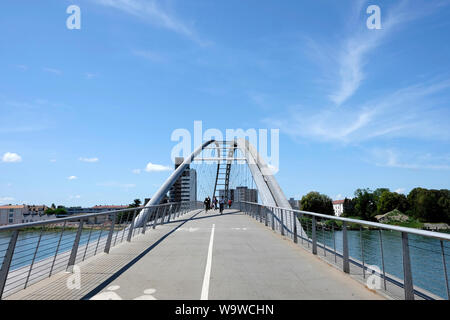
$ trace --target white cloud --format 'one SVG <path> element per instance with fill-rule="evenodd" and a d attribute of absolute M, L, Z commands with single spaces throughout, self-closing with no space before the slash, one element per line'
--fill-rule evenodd
<path fill-rule="evenodd" d="M 22 160 L 21 156 L 16 153 L 7 152 L 3 155 L 2 160 L 3 162 L 14 163 L 21 162 Z"/>
<path fill-rule="evenodd" d="M 43 71 L 57 75 L 61 75 L 62 73 L 62 71 L 57 69 L 44 67 L 43 70 Z"/>
<path fill-rule="evenodd" d="M 150 162 L 146 165 L 145 171 L 150 172 L 158 172 L 167 171 L 171 171 L 172 169 L 171 167 L 157 164 L 154 164 Z"/>
<path fill-rule="evenodd" d="M 117 187 L 129 189 L 127 188 L 133 188 L 137 186 L 134 184 L 127 184 L 121 183 L 114 181 L 110 181 L 108 182 L 100 183 L 96 184 L 99 186 L 108 187 Z"/>
<path fill-rule="evenodd" d="M 99 159 L 97 158 L 86 158 L 80 157 L 79 160 L 83 162 L 94 163 L 99 161 Z"/>
<path fill-rule="evenodd" d="M 450 170 L 450 156 L 438 157 L 428 154 L 408 153 L 402 152 L 392 149 L 381 149 L 377 148 L 370 151 L 372 159 L 369 161 L 380 167 L 385 167 L 406 169 L 425 170 Z"/>
<path fill-rule="evenodd" d="M 337 194 L 333 200 L 342 200 L 345 198 L 341 195 L 343 194 L 338 194 L 338 196 Z"/>
<path fill-rule="evenodd" d="M 405 27 L 407 22 L 412 21 L 434 12 L 439 8 L 433 4 L 425 3 L 414 6 L 408 1 L 403 0 L 397 2 L 393 5 L 382 10 L 382 30 L 369 30 L 366 26 L 365 21 L 360 18 L 361 14 L 364 13 L 368 5 L 368 1 L 362 1 L 354 2 L 354 7 L 347 19 L 349 25 L 347 33 L 337 45 L 330 45 L 330 43 L 320 44 L 309 38 L 305 42 L 308 46 L 308 51 L 311 58 L 318 63 L 324 72 L 324 80 L 331 85 L 331 93 L 327 96 L 335 105 L 339 106 L 343 104 L 357 92 L 366 77 L 364 69 L 371 54 L 375 54 L 376 49 L 379 47 L 401 27 Z"/>
<path fill-rule="evenodd" d="M 311 108 L 304 110 L 297 108 L 281 120 L 267 119 L 265 122 L 279 127 L 283 131 L 295 137 L 299 137 L 322 141 L 335 141 L 345 143 L 364 141 L 379 137 L 389 137 L 428 138 L 440 140 L 446 140 L 450 139 L 447 120 L 450 116 L 450 110 L 446 101 L 437 95 L 450 91 L 450 79 L 448 80 L 417 84 L 384 95 L 379 99 L 365 103 L 360 106 L 345 105 L 338 108 L 330 107 L 316 112 Z"/>
<path fill-rule="evenodd" d="M 191 27 L 187 26 L 184 22 L 169 13 L 158 5 L 156 1 L 152 0 L 93 0 L 95 3 L 120 10 L 124 12 L 140 18 L 145 21 L 162 28 L 164 28 L 185 36 L 193 40 L 202 45 L 207 44 L 200 40 Z"/>
<path fill-rule="evenodd" d="M 141 169 L 134 169 L 131 171 L 135 174 L 140 174 L 141 173 Z"/>
<path fill-rule="evenodd" d="M 68 180 L 74 180 L 79 179 L 75 176 L 70 176 L 69 175 Z"/>
<path fill-rule="evenodd" d="M 9 202 L 14 200 L 14 198 L 12 197 L 0 197 L 0 203 L 9 203 Z"/>
<path fill-rule="evenodd" d="M 86 73 L 85 74 L 85 75 L 87 79 L 91 79 L 98 76 L 98 75 L 94 73 L 90 73 L 88 72 Z"/>
<path fill-rule="evenodd" d="M 68 198 L 73 199 L 79 199 L 82 197 L 79 195 L 72 195 Z"/>
<path fill-rule="evenodd" d="M 50 162 L 55 163 L 53 162 L 57 162 L 57 160 L 55 159 L 50 159 Z"/>
<path fill-rule="evenodd" d="M 153 51 L 147 50 L 133 50 L 132 53 L 136 56 L 144 58 L 150 61 L 155 62 L 161 63 L 166 61 L 166 59 L 160 54 Z"/>
<path fill-rule="evenodd" d="M 398 188 L 400 189 L 396 189 L 395 192 L 399 194 L 404 194 L 405 192 L 405 188 Z"/>

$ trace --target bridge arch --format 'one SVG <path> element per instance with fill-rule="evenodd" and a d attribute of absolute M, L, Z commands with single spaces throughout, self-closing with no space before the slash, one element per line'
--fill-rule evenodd
<path fill-rule="evenodd" d="M 253 145 L 248 140 L 240 138 L 227 143 L 241 152 L 249 168 L 258 191 L 258 196 L 263 205 L 292 209 L 288 201 L 269 167 Z M 219 158 L 221 157 L 220 146 L 221 142 L 214 140 L 210 140 L 205 142 L 200 146 L 187 158 L 183 162 L 168 178 L 153 196 L 150 201 L 146 204 L 146 208 L 159 204 L 170 189 L 180 177 L 184 171 L 204 149 L 211 145 L 217 150 L 217 154 Z M 293 227 L 293 223 L 292 219 L 288 219 L 289 215 L 283 212 L 274 212 L 276 219 L 275 223 L 279 224 L 281 220 L 281 215 L 283 215 L 283 222 L 289 233 L 292 233 Z M 144 208 L 139 214 L 136 219 L 136 226 L 142 226 L 147 217 L 152 211 Z M 298 230 L 302 230 L 300 223 L 296 220 Z M 234 153 L 230 150 L 228 156 Z M 228 157 L 227 162 L 232 162 Z M 223 156 L 227 156 L 225 151 Z"/>

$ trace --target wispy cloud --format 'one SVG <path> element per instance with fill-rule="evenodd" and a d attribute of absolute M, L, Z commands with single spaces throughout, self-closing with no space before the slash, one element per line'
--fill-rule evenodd
<path fill-rule="evenodd" d="M 166 61 L 166 58 L 164 57 L 160 54 L 156 52 L 148 50 L 133 50 L 132 53 L 133 55 L 144 58 L 145 59 L 154 62 L 161 63 Z"/>
<path fill-rule="evenodd" d="M 142 0 L 91 0 L 96 3 L 104 6 L 111 7 L 140 18 L 143 20 L 159 27 L 167 29 L 187 37 L 200 44 L 206 44 L 205 42 L 201 41 L 191 27 L 175 16 L 162 8 L 156 0 L 149 0 L 146 1 Z"/>
<path fill-rule="evenodd" d="M 127 189 L 136 187 L 136 185 L 134 184 L 121 183 L 114 181 L 110 181 L 108 182 L 99 183 L 96 185 L 106 187 L 114 187 L 123 188 Z"/>
<path fill-rule="evenodd" d="M 92 79 L 98 76 L 98 74 L 94 73 L 92 73 L 86 72 L 85 75 L 87 79 Z"/>
<path fill-rule="evenodd" d="M 430 154 L 422 154 L 407 152 L 402 153 L 394 149 L 384 149 L 376 148 L 370 151 L 372 158 L 370 161 L 373 161 L 375 165 L 382 167 L 398 168 L 405 169 L 430 170 L 450 170 L 450 156 L 442 157 L 434 156 Z"/>
<path fill-rule="evenodd" d="M 61 75 L 62 73 L 62 71 L 61 70 L 52 68 L 45 67 L 44 66 L 43 71 L 57 75 Z"/>
<path fill-rule="evenodd" d="M 412 9 L 409 1 L 403 0 L 386 9 L 382 10 L 382 30 L 369 30 L 365 23 L 361 23 L 361 19 L 348 19 L 352 22 L 349 28 L 348 34 L 336 46 L 322 45 L 308 38 L 306 42 L 311 52 L 310 56 L 326 71 L 326 76 L 327 82 L 331 83 L 332 89 L 328 97 L 334 104 L 339 106 L 343 104 L 355 94 L 360 87 L 366 76 L 364 68 L 370 55 L 390 37 L 398 31 L 400 26 L 404 27 L 407 23 L 432 12 L 438 8 L 434 5 L 428 5 L 420 9 L 416 8 Z M 354 10 L 351 10 L 353 17 L 359 17 L 362 10 L 365 10 L 368 5 L 368 1 L 359 1 L 354 3 Z"/>
<path fill-rule="evenodd" d="M 14 200 L 14 198 L 12 197 L 0 197 L 0 203 L 7 203 Z"/>
<path fill-rule="evenodd" d="M 295 137 L 306 138 L 321 141 L 339 142 L 344 143 L 358 142 L 380 137 L 430 138 L 440 140 L 450 140 L 450 133 L 448 129 L 448 121 L 450 114 L 447 100 L 439 95 L 450 93 L 450 80 L 437 81 L 422 83 L 403 88 L 382 97 L 358 106 L 348 105 L 337 108 L 329 107 L 316 112 L 306 109 L 298 108 L 290 113 L 283 119 L 278 120 L 268 119 L 265 122 L 279 126 L 281 130 Z"/>
<path fill-rule="evenodd" d="M 17 65 L 15 66 L 23 71 L 27 71 L 28 70 L 28 66 L 24 65 Z"/>
<path fill-rule="evenodd" d="M 140 174 L 141 173 L 141 169 L 134 169 L 132 170 L 133 174 Z"/>
<path fill-rule="evenodd" d="M 77 176 L 70 176 L 66 179 L 70 180 L 74 180 L 78 179 Z"/>
<path fill-rule="evenodd" d="M 79 160 L 83 162 L 94 163 L 99 161 L 99 159 L 95 157 L 96 158 L 90 158 L 80 157 Z"/>

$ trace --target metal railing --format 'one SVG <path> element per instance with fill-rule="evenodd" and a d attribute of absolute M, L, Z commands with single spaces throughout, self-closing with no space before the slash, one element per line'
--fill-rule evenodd
<path fill-rule="evenodd" d="M 134 236 L 145 234 L 147 228 L 154 228 L 158 225 L 164 224 L 190 211 L 201 207 L 201 203 L 194 201 L 189 202 L 170 203 L 144 207 L 140 207 L 90 214 L 86 214 L 44 221 L 3 226 L 0 227 L 0 299 L 24 289 L 28 286 L 65 270 L 71 272 L 76 264 L 102 252 L 108 254 L 111 248 L 125 241 L 130 242 Z M 134 224 L 139 213 L 145 214 L 145 222 L 140 227 Z"/>
<path fill-rule="evenodd" d="M 450 234 L 422 230 L 334 216 L 298 210 L 269 206 L 248 202 L 239 202 L 239 209 L 284 236 L 288 236 L 296 243 L 340 268 L 346 273 L 358 274 L 367 284 L 371 281 L 382 280 L 381 287 L 375 288 L 394 298 L 402 298 L 406 300 L 423 299 L 427 300 L 442 299 L 450 299 L 449 281 L 448 276 L 450 245 Z M 368 278 L 374 275 L 378 278 Z"/>

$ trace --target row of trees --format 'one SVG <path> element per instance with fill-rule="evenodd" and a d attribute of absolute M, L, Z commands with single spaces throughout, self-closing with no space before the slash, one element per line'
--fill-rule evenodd
<path fill-rule="evenodd" d="M 409 216 L 423 222 L 445 222 L 450 223 L 450 190 L 446 189 L 438 190 L 432 190 L 421 188 L 415 188 L 407 195 L 392 192 L 386 188 L 380 188 L 373 190 L 367 189 L 357 189 L 354 194 L 354 199 L 344 199 L 344 211 L 343 216 L 350 217 L 357 217 L 366 220 L 376 220 L 375 216 L 387 213 L 396 209 Z M 331 198 L 323 194 L 316 192 L 311 192 L 301 198 L 300 204 L 301 210 L 309 211 L 332 215 L 334 212 Z"/>

